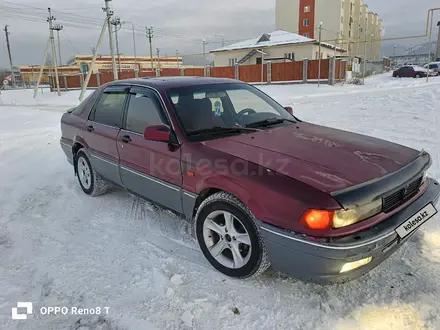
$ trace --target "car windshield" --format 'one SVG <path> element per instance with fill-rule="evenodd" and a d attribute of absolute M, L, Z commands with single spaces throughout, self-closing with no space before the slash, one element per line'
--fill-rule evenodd
<path fill-rule="evenodd" d="M 176 113 L 180 122 L 188 136 L 202 135 L 210 138 L 217 137 L 228 134 L 244 134 L 273 125 L 280 125 L 286 123 L 296 122 L 297 119 L 288 112 L 279 104 L 258 89 L 249 85 L 240 83 L 231 83 L 229 84 L 213 84 L 209 85 L 175 88 L 168 90 L 168 96 L 174 107 Z"/>

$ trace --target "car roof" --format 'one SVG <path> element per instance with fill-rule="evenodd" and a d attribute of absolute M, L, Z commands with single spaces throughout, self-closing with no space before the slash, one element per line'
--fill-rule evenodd
<path fill-rule="evenodd" d="M 184 87 L 204 85 L 220 84 L 231 83 L 240 83 L 245 84 L 244 82 L 237 80 L 225 78 L 198 77 L 187 76 L 172 76 L 168 77 L 155 77 L 132 79 L 120 80 L 110 83 L 106 86 L 111 86 L 130 83 L 130 84 L 143 85 L 151 87 L 163 89 L 167 89 L 179 87 Z"/>

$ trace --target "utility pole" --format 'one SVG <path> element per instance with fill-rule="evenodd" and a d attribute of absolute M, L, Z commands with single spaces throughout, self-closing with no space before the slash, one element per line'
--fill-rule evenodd
<path fill-rule="evenodd" d="M 121 61 L 119 48 L 118 35 L 118 31 L 120 30 L 121 26 L 121 24 L 120 17 L 115 17 L 111 22 L 111 24 L 115 26 L 114 30 L 116 42 L 116 50 L 118 59 L 119 73 L 121 73 Z"/>
<path fill-rule="evenodd" d="M 153 34 L 153 27 L 149 26 L 151 27 L 146 27 L 146 35 L 149 41 L 150 54 L 151 64 L 151 68 L 154 72 L 153 54 L 152 42 Z"/>
<path fill-rule="evenodd" d="M 159 70 L 160 70 L 160 50 L 158 47 L 156 50 L 157 57 L 157 61 Z"/>
<path fill-rule="evenodd" d="M 180 51 L 176 50 L 177 65 L 178 68 L 180 68 L 179 53 L 179 52 Z"/>
<path fill-rule="evenodd" d="M 393 60 L 393 62 L 391 63 L 394 67 L 396 62 L 397 62 L 396 59 L 396 49 L 397 45 L 394 45 Z"/>
<path fill-rule="evenodd" d="M 103 42 L 106 30 L 108 28 L 112 25 L 109 24 L 109 18 L 108 14 L 109 12 L 107 9 L 108 7 L 104 8 L 102 8 L 106 13 L 106 17 L 103 23 L 103 24 L 99 38 L 97 42 L 96 47 L 92 47 L 94 48 L 92 61 L 83 85 L 79 99 L 80 102 L 84 99 L 85 93 L 93 71 L 93 69 L 95 65 L 99 50 L 100 46 Z M 111 63 L 113 64 L 113 68 L 115 69 L 115 60 Z M 111 39 L 111 31 L 109 28 L 109 34 Z M 117 76 L 117 71 L 113 69 L 113 71 Z M 107 6 L 107 2 L 106 0 L 106 4 Z"/>
<path fill-rule="evenodd" d="M 34 95 L 33 98 L 36 98 L 38 91 L 39 86 L 42 76 L 45 64 L 46 64 L 47 56 L 48 55 L 51 41 L 50 38 L 47 41 L 46 47 L 45 50 L 43 57 L 42 64 L 40 67 L 40 69 L 36 84 L 34 91 Z"/>
<path fill-rule="evenodd" d="M 318 87 L 320 87 L 320 83 L 321 69 L 321 48 L 322 30 L 323 22 L 320 22 L 319 27 L 319 48 L 318 57 L 319 61 L 318 76 Z"/>
<path fill-rule="evenodd" d="M 49 6 L 48 10 L 49 16 L 47 20 L 49 24 L 50 35 L 50 39 L 52 48 L 52 53 L 54 64 L 55 76 L 57 91 L 59 97 L 61 95 L 60 88 L 58 73 L 57 64 L 57 57 L 55 44 L 54 35 L 53 31 L 54 31 L 53 25 L 53 21 L 57 20 L 56 19 L 51 13 L 51 9 Z"/>
<path fill-rule="evenodd" d="M 135 28 L 133 23 L 128 21 L 124 21 L 121 23 L 126 23 L 131 24 L 132 28 L 132 32 L 133 42 L 134 49 L 135 65 L 135 71 L 139 72 L 140 71 L 138 67 L 137 56 L 136 39 L 135 32 Z"/>
<path fill-rule="evenodd" d="M 9 58 L 11 71 L 11 78 L 13 87 L 15 87 L 16 84 L 14 71 L 13 67 L 13 63 L 12 58 L 10 44 L 9 38 L 8 25 L 5 25 L 5 29 L 4 29 L 6 37 L 7 46 Z"/>
<path fill-rule="evenodd" d="M 113 40 L 111 31 L 112 31 L 111 27 L 112 23 L 111 18 L 114 14 L 114 13 L 110 8 L 110 1 L 112 0 L 105 0 L 105 7 L 102 9 L 106 12 L 107 28 L 108 28 L 109 40 L 110 51 L 112 59 L 112 67 L 114 78 L 114 80 L 118 80 L 118 74 L 115 57 L 114 50 Z M 93 71 L 93 67 L 92 66 L 89 71 Z"/>
<path fill-rule="evenodd" d="M 431 11 L 431 24 L 429 38 L 429 46 L 430 50 L 429 52 L 430 62 L 431 60 L 431 49 L 432 35 L 433 25 L 434 13 L 435 12 Z M 428 70 L 427 74 L 426 81 L 429 82 L 429 64 L 428 66 Z M 428 21 L 429 23 L 429 20 Z M 437 48 L 438 50 L 438 47 Z"/>
<path fill-rule="evenodd" d="M 439 59 L 440 57 L 440 20 L 437 24 L 437 25 L 439 28 L 438 37 L 437 46 L 436 55 L 436 59 Z M 431 43 L 430 45 L 430 50 L 431 48 Z M 431 51 L 430 52 L 431 54 Z"/>
<path fill-rule="evenodd" d="M 365 76 L 367 60 L 367 44 L 368 26 L 368 18 L 366 18 L 365 21 L 365 30 L 364 47 L 364 51 L 363 68 L 363 86 L 365 83 Z"/>
<path fill-rule="evenodd" d="M 224 38 L 224 35 L 216 34 L 213 36 L 221 37 L 222 41 L 222 49 L 225 45 Z"/>
<path fill-rule="evenodd" d="M 207 40 L 203 39 L 203 65 L 205 65 L 206 59 L 206 41 Z"/>
<path fill-rule="evenodd" d="M 60 37 L 59 32 L 63 30 L 63 26 L 59 24 L 57 24 L 53 26 L 53 30 L 57 31 L 58 50 L 59 60 L 59 65 L 62 66 L 62 59 L 61 52 Z"/>

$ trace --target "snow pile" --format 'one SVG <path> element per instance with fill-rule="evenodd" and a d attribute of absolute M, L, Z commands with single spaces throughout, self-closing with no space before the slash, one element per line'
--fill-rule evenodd
<path fill-rule="evenodd" d="M 39 88 L 36 98 L 33 98 L 34 94 L 34 90 L 32 89 L 15 90 L 3 91 L 0 96 L 0 104 L 16 106 L 30 106 L 41 107 L 44 109 L 67 107 L 72 107 L 76 106 L 80 103 L 79 101 L 80 91 L 78 90 L 66 92 L 62 91 L 61 96 L 58 96 L 56 92 L 50 92 L 50 88 Z M 94 91 L 92 90 L 87 90 L 85 96 L 85 97 Z"/>
<path fill-rule="evenodd" d="M 440 263 L 440 231 L 435 231 L 433 232 L 424 232 L 423 237 L 423 251 L 425 255 L 433 261 L 436 262 Z"/>
<path fill-rule="evenodd" d="M 413 306 L 406 304 L 402 304 L 398 302 L 394 302 L 389 305 L 381 306 L 365 306 L 353 312 L 351 316 L 337 324 L 335 328 L 338 330 L 390 330 L 394 329 L 405 330 L 426 330 L 423 313 Z"/>

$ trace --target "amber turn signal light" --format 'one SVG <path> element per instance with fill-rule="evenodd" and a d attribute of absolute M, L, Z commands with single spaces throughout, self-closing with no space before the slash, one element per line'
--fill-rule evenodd
<path fill-rule="evenodd" d="M 332 228 L 332 220 L 334 215 L 334 211 L 320 210 L 316 210 L 312 209 L 306 211 L 302 217 L 301 222 L 305 224 L 308 228 L 316 230 L 324 230 Z"/>

